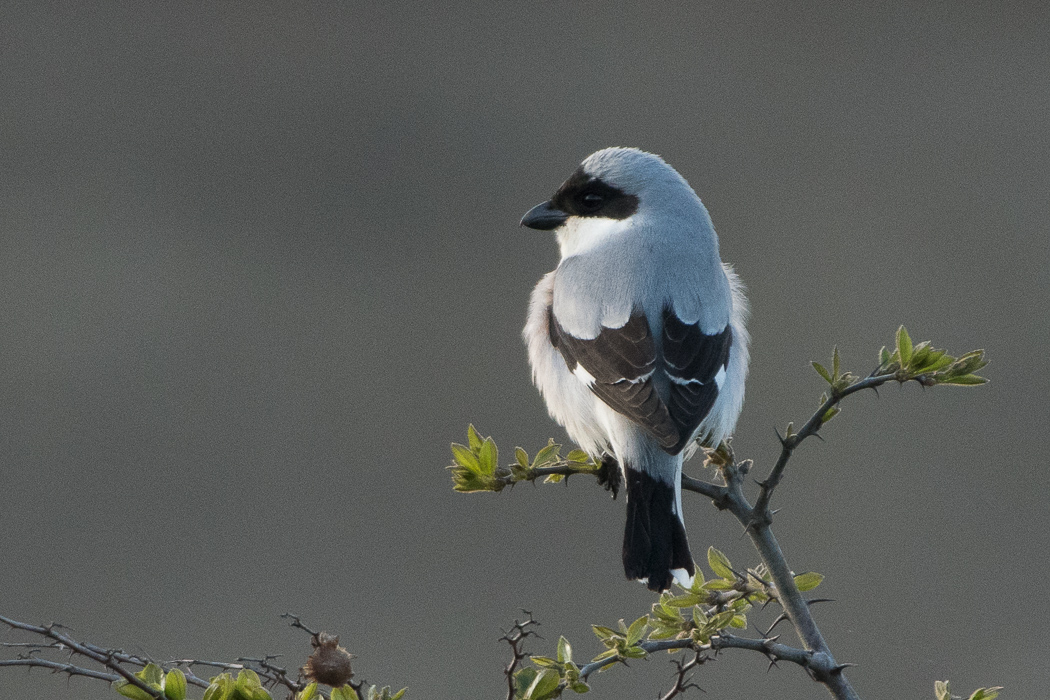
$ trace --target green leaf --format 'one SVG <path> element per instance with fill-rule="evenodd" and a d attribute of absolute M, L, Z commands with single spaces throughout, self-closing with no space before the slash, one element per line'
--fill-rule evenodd
<path fill-rule="evenodd" d="M 213 679 L 203 696 L 203 700 L 225 700 L 228 695 L 229 686 L 224 683 L 220 683 Z"/>
<path fill-rule="evenodd" d="M 638 646 L 630 646 L 623 650 L 622 655 L 627 658 L 639 659 L 644 658 L 649 655 L 645 650 Z"/>
<path fill-rule="evenodd" d="M 930 341 L 923 341 L 913 347 L 910 365 L 914 370 L 923 366 L 927 363 L 932 352 Z"/>
<path fill-rule="evenodd" d="M 726 611 L 713 616 L 707 624 L 710 627 L 716 630 L 721 630 L 729 626 L 736 615 L 733 611 Z"/>
<path fill-rule="evenodd" d="M 569 688 L 576 693 L 581 694 L 588 692 L 590 689 L 589 685 L 585 682 L 581 681 L 575 681 L 569 685 Z"/>
<path fill-rule="evenodd" d="M 520 447 L 515 447 L 515 455 L 517 463 L 521 466 L 525 468 L 530 467 L 530 463 L 529 458 L 527 453 L 524 449 Z"/>
<path fill-rule="evenodd" d="M 665 601 L 667 605 L 676 608 L 688 608 L 698 605 L 701 601 L 700 596 L 693 594 L 689 594 L 687 595 L 672 597 Z"/>
<path fill-rule="evenodd" d="M 337 688 L 332 688 L 331 693 L 331 700 L 359 700 L 359 697 L 354 689 L 349 685 L 345 685 Z"/>
<path fill-rule="evenodd" d="M 948 366 L 956 359 L 949 355 L 948 356 L 944 350 L 932 349 L 920 360 L 913 357 L 913 366 L 912 371 L 919 373 L 926 373 L 933 372 Z"/>
<path fill-rule="evenodd" d="M 468 439 L 469 449 L 473 452 L 477 452 L 481 447 L 483 441 L 482 439 L 476 430 L 473 424 L 469 424 L 468 427 Z"/>
<path fill-rule="evenodd" d="M 939 371 L 951 365 L 955 361 L 954 357 L 943 352 L 939 357 L 932 358 L 924 369 L 927 372 L 934 372 Z"/>
<path fill-rule="evenodd" d="M 648 616 L 644 615 L 633 622 L 630 626 L 626 635 L 628 645 L 635 645 L 643 638 L 648 626 Z"/>
<path fill-rule="evenodd" d="M 164 692 L 166 697 L 170 700 L 185 700 L 186 696 L 187 686 L 185 674 L 181 669 L 173 668 L 166 674 L 164 682 Z"/>
<path fill-rule="evenodd" d="M 558 641 L 557 650 L 557 660 L 561 663 L 572 662 L 572 649 L 570 644 L 564 636 L 560 636 Z"/>
<path fill-rule="evenodd" d="M 655 627 L 653 631 L 649 634 L 649 639 L 654 640 L 661 640 L 673 638 L 678 635 L 681 630 L 674 627 L 660 625 Z"/>
<path fill-rule="evenodd" d="M 597 625 L 592 625 L 592 628 L 597 637 L 603 642 L 619 634 L 618 632 L 608 627 Z"/>
<path fill-rule="evenodd" d="M 898 329 L 896 338 L 897 346 L 897 351 L 902 367 L 907 367 L 911 361 L 913 347 L 911 339 L 905 327 L 902 324 Z"/>
<path fill-rule="evenodd" d="M 257 673 L 250 669 L 242 669 L 238 674 L 236 683 L 237 683 L 238 688 L 250 688 L 261 687 L 261 681 Z"/>
<path fill-rule="evenodd" d="M 969 699 L 970 700 L 992 700 L 998 696 L 1003 687 L 998 686 L 996 687 L 982 688 L 976 689 Z"/>
<path fill-rule="evenodd" d="M 495 472 L 498 462 L 498 450 L 494 442 L 491 438 L 486 438 L 483 443 L 478 453 L 478 456 L 482 473 L 488 476 L 492 476 Z"/>
<path fill-rule="evenodd" d="M 561 444 L 554 443 L 553 439 L 550 439 L 548 445 L 540 450 L 537 454 L 531 466 L 536 467 L 544 466 L 558 460 Z"/>
<path fill-rule="evenodd" d="M 121 695 L 132 700 L 154 700 L 153 696 L 140 688 L 123 679 L 113 681 L 111 687 Z"/>
<path fill-rule="evenodd" d="M 818 374 L 826 381 L 830 384 L 832 381 L 832 376 L 824 366 L 814 360 L 811 364 Z"/>
<path fill-rule="evenodd" d="M 823 424 L 828 422 L 841 412 L 841 408 L 837 406 L 832 406 L 824 413 L 821 419 L 822 423 Z"/>
<path fill-rule="evenodd" d="M 551 668 L 559 665 L 559 662 L 553 658 L 540 656 L 531 656 L 530 659 L 534 665 L 543 668 Z"/>
<path fill-rule="evenodd" d="M 808 572 L 794 576 L 794 581 L 796 586 L 800 592 L 805 592 L 813 589 L 820 585 L 824 578 L 822 574 L 815 572 Z"/>
<path fill-rule="evenodd" d="M 308 685 L 296 696 L 296 700 L 312 700 L 317 696 L 318 682 L 313 682 Z"/>
<path fill-rule="evenodd" d="M 711 546 L 708 551 L 708 562 L 709 566 L 714 573 L 720 577 L 727 580 L 735 580 L 735 575 L 731 567 L 731 562 L 722 552 Z"/>
<path fill-rule="evenodd" d="M 545 478 L 543 483 L 560 483 L 565 479 L 565 475 L 559 474 L 550 474 Z"/>
<path fill-rule="evenodd" d="M 471 471 L 480 475 L 482 473 L 480 463 L 478 459 L 470 449 L 463 445 L 456 443 L 451 443 L 451 449 L 455 463 Z"/>
<path fill-rule="evenodd" d="M 164 676 L 163 670 L 156 663 L 149 663 L 140 671 L 134 675 L 149 685 L 160 689 L 163 682 Z"/>
<path fill-rule="evenodd" d="M 984 350 L 976 350 L 964 354 L 957 359 L 953 364 L 951 368 L 957 374 L 966 374 L 975 372 L 988 364 L 984 359 Z"/>
<path fill-rule="evenodd" d="M 732 581 L 720 579 L 713 579 L 703 584 L 703 589 L 710 591 L 720 591 L 733 590 L 734 582 Z"/>
<path fill-rule="evenodd" d="M 560 675 L 552 669 L 545 669 L 535 678 L 526 692 L 525 697 L 529 700 L 545 700 L 553 696 L 560 683 Z"/>
<path fill-rule="evenodd" d="M 586 464 L 590 462 L 590 458 L 588 454 L 582 450 L 578 449 L 573 449 L 566 457 L 567 461 L 583 464 Z"/>
<path fill-rule="evenodd" d="M 618 654 L 617 650 L 613 648 L 606 651 L 598 655 L 592 659 L 592 662 L 598 662 L 617 657 Z"/>
<path fill-rule="evenodd" d="M 938 378 L 938 383 L 942 384 L 966 386 L 979 385 L 989 382 L 987 378 L 972 374 L 967 374 L 963 375 L 943 378 Z"/>
<path fill-rule="evenodd" d="M 746 615 L 736 614 L 730 622 L 730 626 L 740 629 L 746 629 L 747 626 Z"/>
<path fill-rule="evenodd" d="M 879 368 L 883 367 L 889 364 L 891 360 L 891 355 L 884 345 L 879 352 Z"/>
<path fill-rule="evenodd" d="M 949 681 L 935 681 L 935 690 L 936 700 L 951 700 Z"/>
<path fill-rule="evenodd" d="M 459 467 L 451 467 L 455 491 L 465 493 L 470 493 L 492 491 L 498 491 L 502 489 L 502 482 L 494 482 L 486 479 L 480 475 L 465 468 Z"/>
<path fill-rule="evenodd" d="M 532 667 L 526 667 L 516 672 L 514 676 L 515 694 L 516 698 L 525 698 L 529 688 L 539 674 L 538 670 Z"/>
<path fill-rule="evenodd" d="M 404 687 L 391 697 L 391 700 L 400 700 L 406 693 L 409 687 Z"/>

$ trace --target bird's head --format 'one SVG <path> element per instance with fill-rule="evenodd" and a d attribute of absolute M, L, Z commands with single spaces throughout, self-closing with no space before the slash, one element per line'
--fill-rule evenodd
<path fill-rule="evenodd" d="M 682 176 L 659 156 L 633 148 L 615 148 L 602 149 L 587 157 L 549 200 L 530 209 L 521 220 L 521 225 L 532 229 L 556 231 L 564 258 L 582 252 L 617 234 L 640 228 L 638 224 L 655 216 L 672 217 L 706 215 L 699 199 Z"/>

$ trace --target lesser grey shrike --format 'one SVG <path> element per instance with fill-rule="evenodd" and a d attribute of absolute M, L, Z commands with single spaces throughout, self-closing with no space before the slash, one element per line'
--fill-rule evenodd
<path fill-rule="evenodd" d="M 549 200 L 531 209 L 520 222 L 524 227 L 555 232 L 562 258 L 556 269 L 543 277 L 532 293 L 524 335 L 533 376 L 551 415 L 577 444 L 597 461 L 619 462 L 626 486 L 627 514 L 622 556 L 626 577 L 643 581 L 655 592 L 669 588 L 672 578 L 688 587 L 695 572 L 682 518 L 681 485 L 683 455 L 696 439 L 714 447 L 732 432 L 742 407 L 749 356 L 746 322 L 748 311 L 742 285 L 730 266 L 720 262 L 718 241 L 707 210 L 685 179 L 659 156 L 631 148 L 608 148 L 589 155 Z"/>

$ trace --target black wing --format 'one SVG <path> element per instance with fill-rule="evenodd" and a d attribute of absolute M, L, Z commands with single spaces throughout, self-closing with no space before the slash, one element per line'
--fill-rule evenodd
<path fill-rule="evenodd" d="M 697 324 L 685 325 L 668 306 L 664 313 L 663 357 L 658 356 L 656 344 L 645 316 L 637 310 L 621 328 L 603 328 L 597 338 L 587 340 L 576 338 L 562 328 L 554 316 L 552 308 L 548 308 L 550 341 L 563 357 L 571 372 L 581 367 L 594 378 L 590 389 L 612 408 L 647 429 L 668 453 L 676 454 L 684 448 L 701 422 L 710 410 L 718 394 L 718 388 L 714 378 L 728 363 L 732 332 L 728 326 L 718 335 L 705 335 Z M 663 369 L 671 382 L 666 404 L 660 397 L 652 380 L 656 369 Z"/>
<path fill-rule="evenodd" d="M 675 314 L 669 306 L 664 312 L 663 341 L 663 357 L 665 370 L 670 380 L 670 388 L 667 401 L 669 412 L 679 430 L 680 440 L 671 451 L 672 455 L 683 449 L 697 428 L 709 412 L 718 396 L 719 388 L 715 379 L 720 370 L 727 369 L 732 341 L 732 331 L 728 324 L 719 334 L 705 335 L 698 324 L 686 325 Z"/>
<path fill-rule="evenodd" d="M 679 429 L 656 391 L 652 377 L 658 363 L 656 345 L 645 316 L 639 312 L 634 313 L 625 325 L 619 328 L 603 328 L 597 338 L 586 340 L 577 338 L 563 329 L 549 307 L 549 329 L 551 342 L 564 358 L 569 370 L 575 372 L 580 366 L 594 378 L 590 389 L 612 408 L 647 429 L 657 438 L 664 449 L 668 450 L 679 442 Z"/>

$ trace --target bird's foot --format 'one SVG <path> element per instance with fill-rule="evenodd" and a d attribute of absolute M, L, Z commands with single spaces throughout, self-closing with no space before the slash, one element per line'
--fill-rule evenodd
<path fill-rule="evenodd" d="M 616 499 L 622 482 L 622 474 L 620 466 L 616 458 L 608 454 L 603 455 L 597 478 L 599 484 L 612 493 L 613 499 Z"/>

